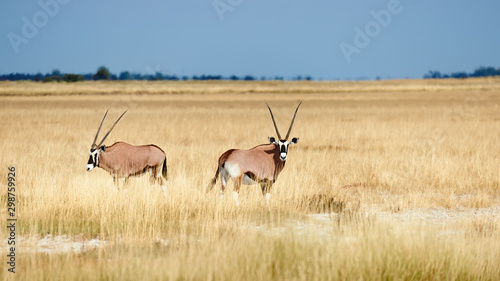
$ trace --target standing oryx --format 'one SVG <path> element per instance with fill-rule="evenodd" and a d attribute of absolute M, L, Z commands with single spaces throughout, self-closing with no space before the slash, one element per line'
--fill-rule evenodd
<path fill-rule="evenodd" d="M 117 142 L 110 146 L 106 146 L 102 145 L 104 141 L 117 123 L 127 111 L 122 114 L 97 146 L 96 143 L 100 130 L 108 112 L 106 111 L 89 152 L 90 156 L 87 166 L 87 171 L 91 171 L 95 167 L 99 167 L 109 172 L 113 177 L 115 184 L 119 187 L 118 179 L 121 178 L 126 182 L 130 176 L 138 176 L 143 174 L 148 170 L 150 174 L 150 183 L 153 184 L 158 180 L 163 191 L 165 191 L 165 182 L 162 176 L 167 180 L 166 155 L 162 149 L 155 145 L 149 145 L 135 146 L 122 142 Z"/>
<path fill-rule="evenodd" d="M 263 144 L 247 150 L 233 149 L 227 151 L 221 155 L 218 161 L 218 167 L 214 177 L 211 182 L 210 189 L 214 186 L 220 173 L 222 184 L 220 194 L 222 198 L 227 182 L 229 176 L 234 180 L 234 187 L 233 196 L 237 206 L 239 205 L 238 194 L 241 184 L 249 185 L 258 183 L 260 184 L 267 203 L 269 202 L 270 196 L 270 189 L 285 165 L 289 145 L 298 143 L 299 138 L 292 138 L 291 142 L 288 140 L 297 112 L 302 102 L 297 107 L 286 136 L 283 140 L 280 134 L 270 107 L 266 104 L 270 112 L 275 129 L 278 137 L 278 141 L 273 137 L 269 137 L 270 144 Z"/>

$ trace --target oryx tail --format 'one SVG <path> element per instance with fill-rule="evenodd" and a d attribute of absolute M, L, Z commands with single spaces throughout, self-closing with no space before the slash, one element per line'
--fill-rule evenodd
<path fill-rule="evenodd" d="M 207 188 L 207 192 L 211 191 L 216 183 L 219 175 L 220 169 L 220 167 L 218 166 L 213 179 L 212 179 Z"/>
<path fill-rule="evenodd" d="M 168 179 L 167 172 L 167 163 L 166 165 L 167 161 L 166 156 L 165 156 L 162 167 L 162 174 L 166 181 Z"/>
<path fill-rule="evenodd" d="M 225 168 L 224 167 L 224 164 L 227 159 L 234 149 L 231 149 L 222 154 L 219 159 L 217 169 L 213 179 L 211 181 L 207 189 L 207 192 L 211 190 L 216 183 L 220 173 L 221 169 Z"/>

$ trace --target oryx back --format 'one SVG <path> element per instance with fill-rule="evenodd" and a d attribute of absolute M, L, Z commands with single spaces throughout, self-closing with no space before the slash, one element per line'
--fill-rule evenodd
<path fill-rule="evenodd" d="M 117 177 L 122 177 L 137 176 L 143 174 L 150 168 L 154 168 L 162 165 L 166 157 L 164 152 L 157 145 L 147 145 L 135 146 L 122 142 L 118 142 L 106 148 L 105 151 L 100 154 L 100 167 Z"/>

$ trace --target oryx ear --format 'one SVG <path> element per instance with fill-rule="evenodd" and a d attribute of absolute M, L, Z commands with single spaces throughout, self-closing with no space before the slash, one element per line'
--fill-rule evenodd
<path fill-rule="evenodd" d="M 102 146 L 101 147 L 101 151 L 104 152 L 106 148 L 104 145 Z"/>
<path fill-rule="evenodd" d="M 272 143 L 276 143 L 276 141 L 274 137 L 269 137 L 269 142 Z"/>
<path fill-rule="evenodd" d="M 293 138 L 290 143 L 295 144 L 297 144 L 299 139 L 300 138 Z"/>

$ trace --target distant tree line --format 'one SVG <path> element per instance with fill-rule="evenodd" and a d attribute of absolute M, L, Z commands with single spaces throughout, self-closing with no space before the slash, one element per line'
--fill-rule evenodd
<path fill-rule="evenodd" d="M 425 79 L 438 79 L 453 78 L 460 79 L 472 77 L 483 77 L 496 76 L 500 76 L 500 68 L 496 69 L 493 67 L 483 67 L 483 66 L 478 68 L 471 73 L 461 72 L 456 72 L 449 74 L 443 74 L 439 71 L 430 71 L 422 77 Z"/>
<path fill-rule="evenodd" d="M 63 73 L 56 69 L 49 73 L 44 74 L 40 73 L 35 74 L 15 73 L 0 75 L 0 81 L 10 80 L 11 81 L 30 80 L 40 82 L 76 82 L 88 80 L 147 80 L 151 81 L 160 80 L 170 80 L 174 81 L 183 80 L 240 80 L 244 81 L 265 80 L 285 80 L 283 76 L 267 77 L 263 76 L 259 78 L 251 75 L 240 76 L 232 75 L 228 77 L 225 77 L 221 75 L 202 75 L 184 76 L 170 75 L 159 72 L 152 74 L 148 74 L 132 73 L 128 71 L 124 71 L 117 75 L 110 72 L 106 67 L 102 66 L 97 69 L 96 73 L 83 74 Z M 313 80 L 311 76 L 303 76 L 299 75 L 287 80 Z"/>
<path fill-rule="evenodd" d="M 40 73 L 33 74 L 19 73 L 15 73 L 0 75 L 0 81 L 10 80 L 11 81 L 30 80 L 40 82 L 74 82 L 94 80 L 146 80 L 150 81 L 161 80 L 169 80 L 173 81 L 184 80 L 233 80 L 250 81 L 259 80 L 263 81 L 272 80 L 292 80 L 296 81 L 305 80 L 313 80 L 311 76 L 303 76 L 299 75 L 291 78 L 286 79 L 282 76 L 267 77 L 263 76 L 259 78 L 251 75 L 238 76 L 234 75 L 226 77 L 219 75 L 203 75 L 183 76 L 171 75 L 158 72 L 151 74 L 132 73 L 128 71 L 123 71 L 118 75 L 111 73 L 106 67 L 102 66 L 97 69 L 96 73 L 81 74 L 63 73 L 56 69 L 49 73 L 44 74 Z M 455 78 L 460 79 L 472 77 L 479 77 L 500 76 L 500 68 L 486 67 L 482 66 L 470 73 L 464 72 L 456 72 L 449 74 L 444 74 L 439 71 L 430 71 L 423 76 L 424 79 L 438 79 Z"/>

